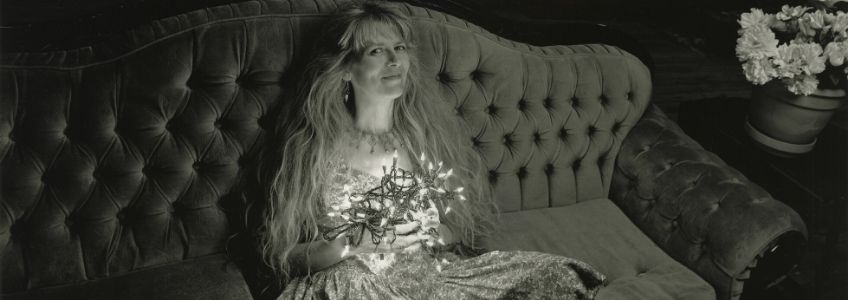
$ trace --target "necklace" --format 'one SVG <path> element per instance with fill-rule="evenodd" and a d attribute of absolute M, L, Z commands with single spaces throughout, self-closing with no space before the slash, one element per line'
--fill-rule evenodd
<path fill-rule="evenodd" d="M 390 153 L 398 149 L 402 145 L 391 130 L 380 133 L 375 133 L 362 130 L 354 126 L 350 126 L 351 140 L 351 145 L 358 149 L 361 141 L 365 140 L 370 147 L 370 152 L 372 155 L 375 151 L 375 147 L 378 143 L 383 148 L 386 153 Z"/>

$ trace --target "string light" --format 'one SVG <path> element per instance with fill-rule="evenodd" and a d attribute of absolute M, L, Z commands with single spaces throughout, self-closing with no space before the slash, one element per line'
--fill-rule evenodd
<path fill-rule="evenodd" d="M 463 196 L 459 194 L 464 189 L 460 187 L 449 192 L 445 189 L 446 179 L 453 174 L 452 168 L 440 174 L 444 162 L 438 162 L 437 170 L 432 162 L 427 162 L 428 171 L 410 172 L 397 167 L 398 153 L 396 149 L 393 154 L 391 166 L 386 165 L 386 159 L 383 166 L 384 174 L 379 185 L 361 193 L 351 193 L 351 185 L 343 185 L 343 200 L 341 205 L 331 206 L 332 211 L 326 214 L 331 217 L 341 216 L 345 223 L 322 233 L 326 240 L 333 240 L 344 233 L 348 240 L 342 257 L 349 253 L 350 245 L 360 245 L 364 231 L 368 230 L 375 245 L 385 242 L 392 243 L 394 239 L 394 225 L 417 221 L 421 226 L 420 230 L 429 237 L 423 244 L 431 248 L 437 244 L 444 245 L 444 241 L 439 235 L 438 228 L 441 223 L 440 210 L 446 214 L 452 210 L 447 204 L 458 198 L 464 200 Z M 426 160 L 426 156 L 423 152 L 420 157 L 422 165 Z"/>

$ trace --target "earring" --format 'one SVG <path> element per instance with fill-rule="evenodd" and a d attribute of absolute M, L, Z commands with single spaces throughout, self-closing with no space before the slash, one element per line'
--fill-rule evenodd
<path fill-rule="evenodd" d="M 343 97 L 345 103 L 347 103 L 349 98 L 350 90 L 350 83 L 351 82 L 347 81 L 344 88 Z"/>

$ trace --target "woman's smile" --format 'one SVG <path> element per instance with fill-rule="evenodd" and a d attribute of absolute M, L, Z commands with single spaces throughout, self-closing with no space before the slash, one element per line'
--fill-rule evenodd
<path fill-rule="evenodd" d="M 385 30 L 368 39 L 367 45 L 358 60 L 354 61 L 350 68 L 350 78 L 357 101 L 369 101 L 388 98 L 393 100 L 403 94 L 409 65 L 409 56 L 406 43 L 392 28 L 385 28 Z"/>

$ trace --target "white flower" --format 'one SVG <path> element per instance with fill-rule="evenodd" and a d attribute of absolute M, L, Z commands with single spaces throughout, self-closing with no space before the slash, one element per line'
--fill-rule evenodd
<path fill-rule="evenodd" d="M 787 45 L 780 45 L 778 48 L 778 54 L 773 62 L 777 68 L 778 74 L 781 78 L 791 78 L 800 75 L 814 75 L 822 72 L 825 68 L 825 59 L 822 55 L 823 51 L 820 45 L 809 43 L 794 43 Z"/>
<path fill-rule="evenodd" d="M 764 84 L 772 79 L 777 78 L 777 72 L 771 63 L 770 59 L 759 59 L 755 60 L 750 60 L 742 64 L 743 71 L 748 81 L 749 81 L 757 85 L 761 85 Z"/>
<path fill-rule="evenodd" d="M 768 27 L 774 20 L 774 15 L 769 14 L 765 14 L 761 9 L 752 8 L 750 13 L 743 13 L 738 21 L 742 29 L 746 29 L 759 26 L 764 27 Z"/>
<path fill-rule="evenodd" d="M 773 32 L 767 28 L 761 27 L 751 27 L 744 31 L 741 36 L 737 39 L 736 54 L 740 61 L 743 61 L 755 59 L 761 59 L 767 57 L 772 57 L 776 55 L 778 42 Z"/>
<path fill-rule="evenodd" d="M 825 15 L 824 11 L 820 10 L 816 10 L 816 11 L 802 15 L 798 20 L 799 32 L 810 37 L 814 37 L 820 30 L 824 28 L 825 24 Z"/>
<path fill-rule="evenodd" d="M 804 75 L 796 78 L 788 79 L 784 79 L 784 83 L 787 85 L 788 90 L 798 95 L 809 95 L 813 93 L 817 88 L 818 80 L 815 76 L 811 75 Z"/>
<path fill-rule="evenodd" d="M 780 12 L 777 13 L 776 16 L 777 19 L 783 21 L 787 21 L 801 17 L 806 11 L 810 9 L 810 7 L 799 6 L 795 6 L 783 5 Z"/>
<path fill-rule="evenodd" d="M 824 55 L 832 66 L 841 66 L 848 57 L 848 41 L 844 41 L 842 42 L 832 42 L 827 44 L 824 50 Z"/>
<path fill-rule="evenodd" d="M 840 37 L 843 39 L 848 38 L 846 35 L 846 29 L 848 29 L 848 14 L 840 11 L 836 13 L 829 25 L 831 30 L 835 36 Z"/>

